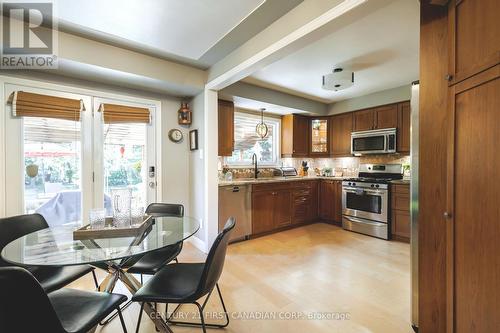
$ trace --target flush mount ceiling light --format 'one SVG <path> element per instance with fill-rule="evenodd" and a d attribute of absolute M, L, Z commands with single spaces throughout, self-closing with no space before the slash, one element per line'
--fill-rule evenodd
<path fill-rule="evenodd" d="M 258 136 L 262 139 L 263 139 L 267 136 L 268 132 L 268 127 L 264 122 L 264 115 L 265 108 L 261 108 L 261 122 L 257 124 L 256 128 L 256 132 Z"/>
<path fill-rule="evenodd" d="M 349 88 L 354 84 L 354 72 L 341 68 L 335 68 L 332 73 L 323 76 L 322 81 L 322 88 L 326 90 L 330 90 L 337 91 Z"/>

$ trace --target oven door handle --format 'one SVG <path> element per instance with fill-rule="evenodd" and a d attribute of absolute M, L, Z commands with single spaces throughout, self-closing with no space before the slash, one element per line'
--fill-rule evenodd
<path fill-rule="evenodd" d="M 369 224 L 375 226 L 384 226 L 388 224 L 386 223 L 372 221 L 362 220 L 357 218 L 344 215 L 343 218 L 344 218 L 352 222 L 358 223 Z"/>
<path fill-rule="evenodd" d="M 382 195 L 386 192 L 382 190 L 381 190 L 363 189 L 363 192 L 370 194 Z M 352 188 L 344 188 L 343 191 L 347 193 L 350 193 L 357 194 L 357 193 L 356 189 Z"/>

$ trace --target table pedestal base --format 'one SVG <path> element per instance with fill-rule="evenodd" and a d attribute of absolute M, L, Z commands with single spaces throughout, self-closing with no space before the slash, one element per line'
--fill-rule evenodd
<path fill-rule="evenodd" d="M 132 274 L 128 273 L 121 267 L 115 263 L 108 263 L 108 275 L 99 286 L 99 291 L 103 291 L 109 293 L 113 292 L 117 282 L 120 281 L 124 284 L 133 296 L 138 291 L 141 286 L 141 284 Z M 173 332 L 165 321 L 161 317 L 161 315 L 151 303 L 145 303 L 142 309 L 154 323 L 159 332 L 169 333 L 173 333 Z"/>

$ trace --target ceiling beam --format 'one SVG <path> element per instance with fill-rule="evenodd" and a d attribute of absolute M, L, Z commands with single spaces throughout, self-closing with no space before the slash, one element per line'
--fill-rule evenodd
<path fill-rule="evenodd" d="M 220 61 L 212 66 L 208 71 L 208 79 L 207 88 L 217 90 L 221 89 L 235 82 L 240 80 L 268 64 L 303 46 L 303 38 L 368 0 L 304 0 L 303 2 Z M 367 3 L 376 3 L 377 1 Z"/>

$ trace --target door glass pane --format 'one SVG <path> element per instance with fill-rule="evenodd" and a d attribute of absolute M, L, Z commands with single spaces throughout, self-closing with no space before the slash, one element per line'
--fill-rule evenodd
<path fill-rule="evenodd" d="M 140 124 L 126 123 L 124 124 L 104 124 L 104 149 L 103 153 L 104 173 L 104 206 L 109 217 L 113 214 L 113 196 L 116 205 L 118 195 L 123 200 L 125 196 L 130 196 L 131 204 L 132 209 L 140 207 L 144 208 L 147 203 L 147 185 L 146 134 L 147 124 Z"/>
<path fill-rule="evenodd" d="M 328 153 L 328 121 L 325 119 L 313 119 L 311 122 L 311 152 L 316 153 Z"/>
<path fill-rule="evenodd" d="M 371 213 L 381 214 L 381 200 L 382 200 L 381 196 L 364 194 L 359 195 L 355 193 L 348 192 L 346 195 L 346 207 L 349 209 L 358 210 Z"/>
<path fill-rule="evenodd" d="M 372 136 L 374 137 L 357 138 L 353 139 L 353 145 L 354 151 L 375 151 L 384 150 L 385 137 L 383 136 Z"/>
<path fill-rule="evenodd" d="M 25 177 L 24 182 L 24 205 L 26 213 L 39 213 L 44 216 L 50 226 L 54 226 L 81 220 L 82 201 L 81 190 L 81 145 L 80 141 L 81 123 L 77 121 L 32 117 L 24 117 L 23 121 Z"/>

